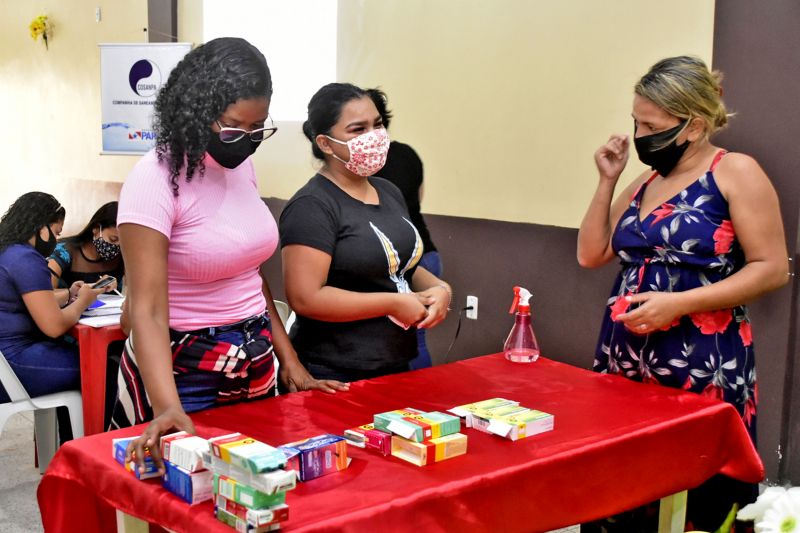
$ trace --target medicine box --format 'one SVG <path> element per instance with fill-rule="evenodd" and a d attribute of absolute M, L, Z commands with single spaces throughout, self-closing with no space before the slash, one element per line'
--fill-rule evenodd
<path fill-rule="evenodd" d="M 134 474 L 136 478 L 141 480 L 159 477 L 160 475 L 148 449 L 146 449 L 145 459 L 144 457 L 145 471 L 144 475 L 140 473 L 135 461 L 130 461 L 126 463 L 125 459 L 127 447 L 130 442 L 139 437 L 122 438 L 112 439 L 112 453 L 117 462 L 124 466 L 124 468 Z"/>
<path fill-rule="evenodd" d="M 255 527 L 262 527 L 271 525 L 286 521 L 289 517 L 289 507 L 286 503 L 277 505 L 264 509 L 257 510 L 248 508 L 241 505 L 220 495 L 217 494 L 215 502 L 218 509 L 222 509 L 242 520 L 246 521 L 248 525 Z"/>
<path fill-rule="evenodd" d="M 162 486 L 191 505 L 212 499 L 213 472 L 209 470 L 204 470 L 191 472 L 176 465 L 168 461 L 165 461 L 166 470 L 162 480 Z"/>
<path fill-rule="evenodd" d="M 162 457 L 163 459 L 191 472 L 202 470 L 206 468 L 202 458 L 202 452 L 208 450 L 209 445 L 207 440 L 182 431 L 162 436 L 160 441 Z"/>
<path fill-rule="evenodd" d="M 208 439 L 209 445 L 213 455 L 231 464 L 255 473 L 259 473 L 283 468 L 287 462 L 283 453 L 271 446 L 238 433 Z"/>
<path fill-rule="evenodd" d="M 554 429 L 554 415 L 537 410 L 529 409 L 524 411 L 504 416 L 495 416 L 493 412 L 480 412 L 473 413 L 473 428 L 483 432 L 495 434 L 514 441 L 552 430 Z"/>
<path fill-rule="evenodd" d="M 481 410 L 486 411 L 510 405 L 519 405 L 519 402 L 502 398 L 494 398 L 490 399 L 458 406 L 457 406 L 448 410 L 448 412 L 465 419 L 465 426 L 469 428 L 472 427 L 472 419 L 471 415 L 476 411 Z"/>
<path fill-rule="evenodd" d="M 382 413 L 374 415 L 374 428 L 393 433 L 414 441 L 419 442 L 455 433 L 460 432 L 460 419 L 456 416 L 438 412 L 424 412 L 409 408 Z"/>
<path fill-rule="evenodd" d="M 305 481 L 346 469 L 350 462 L 347 455 L 347 445 L 344 438 L 336 435 L 325 434 L 319 436 L 283 445 L 279 447 L 288 456 L 290 465 L 295 461 L 300 480 Z"/>
<path fill-rule="evenodd" d="M 281 524 L 279 523 L 258 527 L 253 526 L 246 521 L 227 511 L 216 506 L 215 509 L 215 513 L 217 520 L 231 527 L 239 533 L 264 533 L 278 530 L 281 528 Z"/>
<path fill-rule="evenodd" d="M 255 474 L 249 471 L 225 462 L 220 458 L 206 454 L 209 458 L 209 465 L 216 474 L 220 474 L 228 477 L 239 483 L 250 486 L 259 491 L 270 495 L 280 492 L 286 492 L 295 488 L 297 479 L 296 472 L 291 470 L 278 469 L 273 471 Z"/>
<path fill-rule="evenodd" d="M 392 455 L 399 458 L 417 465 L 422 466 L 452 458 L 467 453 L 467 435 L 457 433 L 425 441 L 420 443 L 397 436 L 392 436 Z"/>
<path fill-rule="evenodd" d="M 213 486 L 213 494 L 220 495 L 234 502 L 251 509 L 262 509 L 285 503 L 286 492 L 277 492 L 273 494 L 267 494 L 259 491 L 254 488 L 227 477 L 227 476 L 214 473 Z"/>
<path fill-rule="evenodd" d="M 391 454 L 391 440 L 392 434 L 375 428 L 373 424 L 367 424 L 352 428 L 344 431 L 344 436 L 348 443 L 357 447 L 372 449 L 385 456 Z"/>

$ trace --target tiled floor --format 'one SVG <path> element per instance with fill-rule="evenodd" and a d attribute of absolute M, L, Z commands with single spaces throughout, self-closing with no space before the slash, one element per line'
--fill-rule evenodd
<path fill-rule="evenodd" d="M 38 469 L 34 467 L 33 413 L 20 413 L 10 418 L 0 436 L 0 533 L 22 533 L 43 532 L 36 497 L 36 491 L 40 478 Z M 580 526 L 573 526 L 550 533 L 580 533 Z"/>
<path fill-rule="evenodd" d="M 15 414 L 7 422 L 0 435 L 0 530 L 4 533 L 26 533 L 43 531 L 36 499 L 36 491 L 40 478 L 39 470 L 34 466 L 33 412 Z"/>

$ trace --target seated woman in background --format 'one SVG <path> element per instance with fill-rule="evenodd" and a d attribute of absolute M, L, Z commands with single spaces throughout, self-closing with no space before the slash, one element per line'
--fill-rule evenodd
<path fill-rule="evenodd" d="M 97 210 L 88 223 L 78 234 L 61 240 L 49 258 L 48 265 L 52 274 L 52 283 L 54 288 L 64 288 L 79 280 L 92 284 L 105 275 L 113 276 L 119 285 L 125 270 L 123 260 L 120 252 L 119 235 L 116 225 L 118 202 L 108 202 Z M 118 287 L 112 283 L 112 290 Z"/>
<path fill-rule="evenodd" d="M 416 328 L 434 327 L 446 317 L 451 297 L 450 286 L 417 264 L 423 253 L 422 238 L 410 220 L 401 192 L 386 180 L 375 176 L 385 163 L 389 140 L 380 115 L 367 92 L 350 84 L 334 83 L 323 87 L 311 98 L 303 131 L 311 143 L 314 156 L 323 162 L 321 169 L 288 203 L 279 219 L 285 289 L 290 304 L 297 314 L 293 342 L 301 361 L 315 378 L 351 381 L 405 371 L 417 354 Z"/>
<path fill-rule="evenodd" d="M 30 192 L 18 198 L 0 220 L 0 350 L 31 397 L 80 388 L 80 376 L 78 350 L 74 344 L 68 344 L 59 339 L 67 330 L 76 324 L 81 314 L 105 289 L 94 289 L 79 280 L 68 290 L 53 291 L 46 259 L 54 249 L 65 218 L 65 210 L 52 195 L 40 192 Z M 69 438 L 69 426 L 59 413 L 62 441 Z M 10 400 L 6 392 L 0 385 L 0 404 Z"/>

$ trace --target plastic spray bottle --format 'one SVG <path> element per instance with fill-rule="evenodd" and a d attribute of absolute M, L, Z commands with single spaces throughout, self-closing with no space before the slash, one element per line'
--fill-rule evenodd
<path fill-rule="evenodd" d="M 504 346 L 505 357 L 512 362 L 526 363 L 537 361 L 540 352 L 538 343 L 534 334 L 531 322 L 530 305 L 529 301 L 532 295 L 529 291 L 521 287 L 514 287 L 515 297 L 508 313 L 516 313 L 514 325 L 509 334 Z"/>

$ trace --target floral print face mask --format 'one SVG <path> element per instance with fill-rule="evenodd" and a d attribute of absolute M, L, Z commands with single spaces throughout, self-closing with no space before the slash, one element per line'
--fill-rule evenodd
<path fill-rule="evenodd" d="M 347 146 L 350 153 L 349 161 L 345 161 L 333 154 L 333 157 L 345 164 L 346 168 L 357 175 L 365 177 L 372 176 L 385 165 L 390 142 L 386 129 L 382 127 L 362 134 L 346 142 L 338 140 L 326 135 L 329 140 Z"/>
<path fill-rule="evenodd" d="M 121 250 L 119 244 L 109 242 L 102 238 L 102 227 L 101 232 L 97 238 L 93 239 L 93 243 L 96 249 L 99 258 L 104 261 L 112 261 L 119 255 Z"/>

